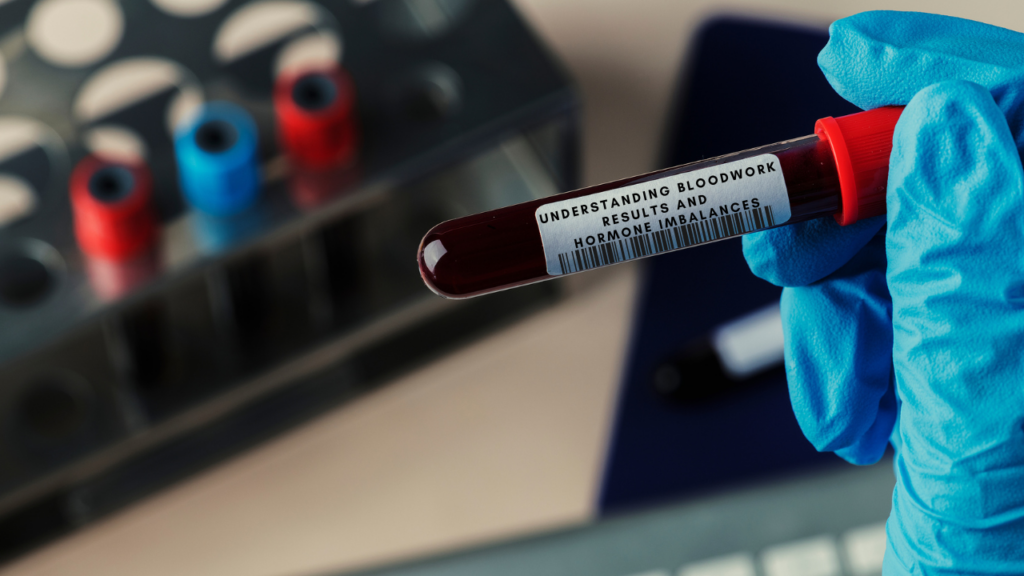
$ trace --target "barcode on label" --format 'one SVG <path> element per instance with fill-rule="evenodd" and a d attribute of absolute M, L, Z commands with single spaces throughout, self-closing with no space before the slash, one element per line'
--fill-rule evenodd
<path fill-rule="evenodd" d="M 775 224 L 771 205 L 687 224 L 560 253 L 558 259 L 563 274 L 573 273 L 700 244 L 771 227 Z"/>

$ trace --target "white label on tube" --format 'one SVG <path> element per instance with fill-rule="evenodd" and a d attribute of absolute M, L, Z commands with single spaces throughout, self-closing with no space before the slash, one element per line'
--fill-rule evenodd
<path fill-rule="evenodd" d="M 535 214 L 544 247 L 548 275 L 559 275 L 572 273 L 714 241 L 782 224 L 790 220 L 791 214 L 788 194 L 777 156 L 770 153 L 539 206 Z"/>

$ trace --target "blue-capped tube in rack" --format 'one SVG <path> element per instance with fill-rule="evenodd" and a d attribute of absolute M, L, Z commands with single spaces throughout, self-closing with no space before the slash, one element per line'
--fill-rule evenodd
<path fill-rule="evenodd" d="M 237 104 L 217 101 L 205 104 L 193 120 L 177 131 L 175 138 L 175 152 L 178 166 L 180 186 L 189 204 L 205 213 L 222 216 L 234 214 L 243 211 L 254 203 L 259 194 L 260 180 L 257 159 L 257 128 L 250 115 Z"/>

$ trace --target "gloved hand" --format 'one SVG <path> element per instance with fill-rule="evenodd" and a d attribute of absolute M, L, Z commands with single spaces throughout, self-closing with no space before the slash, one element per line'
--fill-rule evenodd
<path fill-rule="evenodd" d="M 883 574 L 1024 574 L 1024 175 L 1018 150 L 1024 145 L 1024 34 L 964 20 L 916 13 L 870 12 L 834 22 L 829 43 L 819 57 L 819 65 L 838 93 L 864 110 L 886 105 L 907 105 L 895 130 L 888 185 L 887 214 L 843 228 L 827 218 L 744 237 L 744 253 L 755 274 L 785 288 L 782 298 L 787 370 L 793 407 L 803 431 L 816 447 L 862 465 L 880 459 L 890 438 L 896 448 L 896 481 Z"/>

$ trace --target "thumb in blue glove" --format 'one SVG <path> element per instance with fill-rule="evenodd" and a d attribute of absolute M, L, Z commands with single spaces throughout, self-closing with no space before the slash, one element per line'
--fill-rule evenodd
<path fill-rule="evenodd" d="M 898 448 L 895 463 L 897 476 L 884 570 L 886 574 L 1024 574 L 1024 343 L 1024 174 L 1017 148 L 1024 131 L 1019 120 L 1024 82 L 1024 35 L 955 18 L 875 11 L 837 22 L 819 63 L 839 93 L 861 107 L 908 104 L 895 131 L 890 171 L 887 216 L 843 229 L 826 219 L 746 237 L 743 250 L 756 274 L 785 286 L 783 308 L 788 373 L 794 410 L 805 434 L 820 450 L 832 450 L 858 464 L 879 459 L 891 434 Z"/>
<path fill-rule="evenodd" d="M 1024 171 L 1004 115 L 985 88 L 965 82 L 946 82 L 924 89 L 912 99 L 894 135 L 886 240 L 887 278 L 893 305 L 893 362 L 901 405 L 899 434 L 901 449 L 896 459 L 897 488 L 894 495 L 892 547 L 885 561 L 893 574 L 909 572 L 916 566 L 932 568 L 927 573 L 1024 574 L 1024 327 Z"/>

